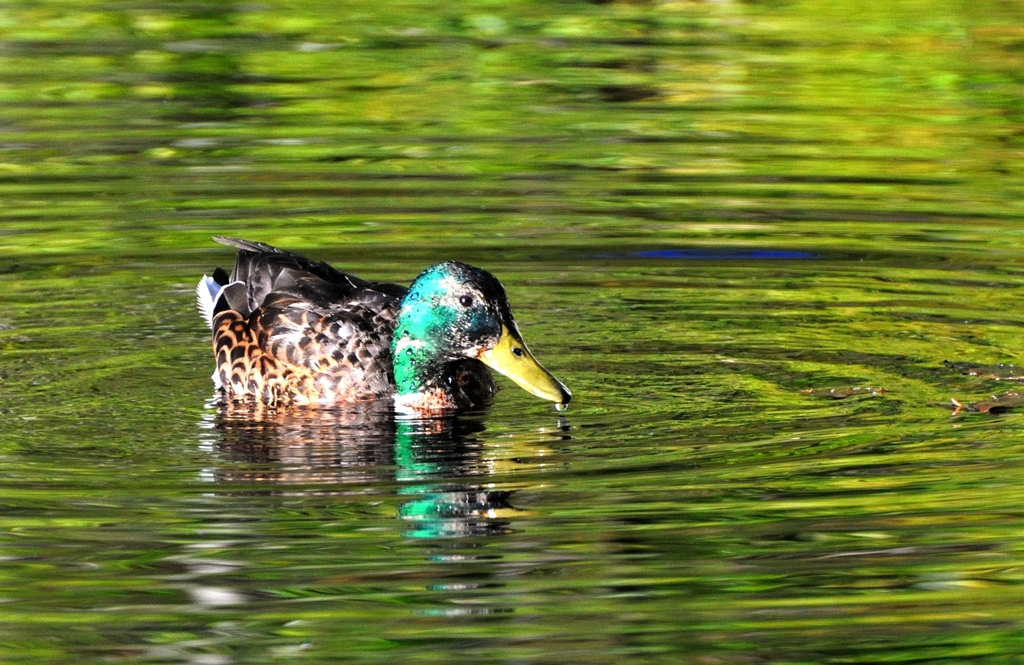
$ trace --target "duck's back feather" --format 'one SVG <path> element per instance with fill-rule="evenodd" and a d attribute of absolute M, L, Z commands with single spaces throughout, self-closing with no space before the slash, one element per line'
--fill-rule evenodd
<path fill-rule="evenodd" d="M 236 247 L 240 250 L 228 281 L 246 283 L 248 297 L 247 312 L 240 312 L 247 316 L 257 309 L 271 293 L 288 294 L 318 307 L 323 307 L 352 299 L 358 300 L 369 294 L 383 294 L 399 300 L 407 290 L 405 286 L 383 282 L 370 282 L 341 271 L 324 262 L 316 261 L 263 243 L 219 236 L 214 238 L 217 242 Z"/>

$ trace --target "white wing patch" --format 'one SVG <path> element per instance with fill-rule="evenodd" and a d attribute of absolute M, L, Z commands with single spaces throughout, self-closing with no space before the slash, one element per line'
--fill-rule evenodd
<path fill-rule="evenodd" d="M 204 275 L 199 282 L 196 289 L 197 299 L 197 306 L 203 319 L 212 330 L 214 315 L 220 311 L 232 308 L 230 299 L 224 294 L 227 289 L 240 285 L 244 288 L 244 282 L 236 281 L 223 286 L 219 284 L 212 278 Z M 235 293 L 236 300 L 240 294 Z M 226 299 L 220 303 L 222 297 Z"/>
<path fill-rule="evenodd" d="M 203 275 L 197 286 L 196 292 L 197 296 L 196 300 L 198 308 L 202 318 L 212 330 L 212 325 L 214 310 L 214 306 L 222 288 L 217 282 L 207 275 Z"/>

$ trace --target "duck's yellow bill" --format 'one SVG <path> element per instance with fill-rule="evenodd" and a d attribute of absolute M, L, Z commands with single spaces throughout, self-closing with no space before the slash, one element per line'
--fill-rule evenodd
<path fill-rule="evenodd" d="M 517 330 L 511 330 L 504 325 L 500 339 L 494 347 L 480 353 L 478 358 L 489 367 L 511 379 L 525 390 L 537 396 L 560 405 L 568 404 L 571 399 L 571 393 L 568 388 L 537 362 L 526 346 Z"/>

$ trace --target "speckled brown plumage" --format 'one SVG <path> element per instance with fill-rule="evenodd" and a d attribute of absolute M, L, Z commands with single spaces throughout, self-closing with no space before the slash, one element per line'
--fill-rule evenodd
<path fill-rule="evenodd" d="M 212 316 L 213 346 L 216 360 L 216 376 L 227 398 L 240 401 L 256 400 L 269 404 L 334 404 L 379 399 L 393 394 L 390 348 L 400 298 L 405 289 L 399 285 L 367 282 L 341 272 L 324 263 L 318 262 L 259 243 L 217 238 L 240 249 L 233 274 L 215 273 L 217 284 L 229 287 Z"/>

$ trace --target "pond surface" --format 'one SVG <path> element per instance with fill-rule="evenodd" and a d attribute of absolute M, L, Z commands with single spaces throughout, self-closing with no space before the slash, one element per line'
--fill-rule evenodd
<path fill-rule="evenodd" d="M 953 411 L 1017 388 L 1024 342 L 1024 2 L 861 1 L 430 3 L 9 2 L 0 9 L 0 661 L 15 663 L 616 663 L 1019 662 L 1024 649 L 1024 435 L 1020 413 L 987 405 Z M 234 259 L 211 235 L 241 236 L 296 250 L 368 278 L 407 282 L 430 263 L 453 258 L 485 267 L 504 280 L 525 337 L 538 358 L 575 393 L 564 415 L 506 382 L 490 410 L 441 421 L 396 420 L 386 408 L 260 413 L 214 407 L 208 332 L 192 305 L 198 276 Z"/>

